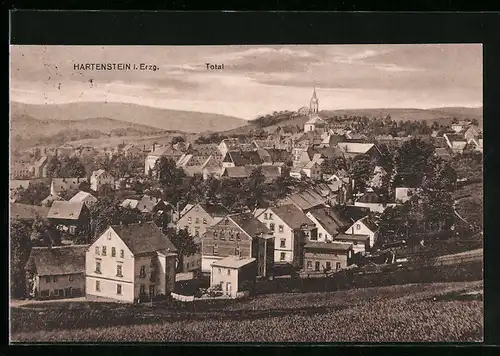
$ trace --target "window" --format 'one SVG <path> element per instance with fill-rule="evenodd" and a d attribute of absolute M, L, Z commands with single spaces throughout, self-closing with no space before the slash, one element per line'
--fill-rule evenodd
<path fill-rule="evenodd" d="M 228 225 L 229 224 L 229 220 L 226 218 L 224 222 L 225 225 Z"/>
<path fill-rule="evenodd" d="M 237 232 L 236 235 L 236 240 L 239 241 L 241 240 L 240 232 Z"/>
<path fill-rule="evenodd" d="M 269 213 L 269 219 L 272 220 L 272 213 Z"/>
<path fill-rule="evenodd" d="M 240 247 L 239 246 L 235 248 L 235 255 L 238 256 L 239 256 L 241 252 L 240 251 Z"/>
<path fill-rule="evenodd" d="M 286 257 L 286 253 L 285 252 L 281 252 L 280 255 L 280 261 L 284 261 Z"/>
<path fill-rule="evenodd" d="M 218 274 L 221 274 L 221 268 L 218 268 Z"/>
<path fill-rule="evenodd" d="M 326 263 L 326 268 L 327 270 L 331 270 L 331 263 L 332 262 L 328 261 Z"/>
<path fill-rule="evenodd" d="M 106 251 L 106 246 L 103 246 L 102 249 L 102 256 L 106 256 L 107 252 Z"/>
<path fill-rule="evenodd" d="M 116 276 L 121 277 L 123 277 L 122 270 L 122 265 L 118 264 L 120 265 L 117 265 L 117 271 Z"/>
<path fill-rule="evenodd" d="M 207 224 L 207 219 L 205 218 L 203 218 L 203 224 Z"/>
<path fill-rule="evenodd" d="M 321 262 L 317 261 L 315 263 L 315 271 L 319 271 L 320 269 L 320 263 Z"/>
<path fill-rule="evenodd" d="M 234 240 L 234 233 L 232 232 L 230 232 L 229 236 L 229 240 L 232 241 Z"/>
<path fill-rule="evenodd" d="M 48 275 L 45 279 L 46 281 L 46 283 L 50 283 L 51 281 L 50 275 L 49 277 Z"/>
<path fill-rule="evenodd" d="M 356 224 L 356 229 L 359 230 L 361 229 L 361 225 L 359 224 L 360 223 Z"/>
<path fill-rule="evenodd" d="M 213 255 L 218 255 L 218 247 L 219 246 L 215 245 L 213 247 Z"/>
<path fill-rule="evenodd" d="M 112 257 L 116 257 L 116 248 L 114 247 L 112 247 L 111 254 Z"/>
<path fill-rule="evenodd" d="M 100 255 L 100 251 L 99 246 L 96 246 L 95 249 L 95 253 L 96 255 Z"/>
<path fill-rule="evenodd" d="M 57 296 L 59 296 L 59 290 L 55 289 L 54 291 L 54 295 Z"/>
<path fill-rule="evenodd" d="M 275 231 L 275 224 L 274 223 L 270 223 L 269 228 L 271 231 Z"/>
<path fill-rule="evenodd" d="M 217 239 L 218 234 L 217 231 L 213 231 L 213 238 L 216 239 Z"/>
<path fill-rule="evenodd" d="M 52 279 L 54 283 L 57 282 L 57 276 L 53 276 Z"/>
<path fill-rule="evenodd" d="M 74 280 L 74 276 L 73 275 L 69 275 L 68 277 L 68 281 L 71 282 Z"/>
<path fill-rule="evenodd" d="M 231 275 L 231 271 L 229 268 L 227 271 L 227 275 L 230 276 Z"/>
<path fill-rule="evenodd" d="M 308 269 L 312 269 L 312 261 L 307 261 L 306 265 Z"/>
<path fill-rule="evenodd" d="M 267 220 L 268 218 L 268 214 L 266 213 L 264 213 L 264 219 Z"/>
<path fill-rule="evenodd" d="M 199 237 L 200 236 L 199 227 L 196 227 L 195 230 L 195 237 Z"/>
<path fill-rule="evenodd" d="M 225 240 L 225 235 L 224 231 L 220 231 L 219 236 L 220 240 Z"/>
<path fill-rule="evenodd" d="M 95 289 L 98 293 L 99 292 L 101 291 L 100 286 L 100 281 L 96 281 L 95 285 Z"/>
<path fill-rule="evenodd" d="M 336 264 L 336 270 L 342 269 L 341 268 L 341 264 L 342 263 L 338 262 Z"/>
<path fill-rule="evenodd" d="M 318 238 L 321 239 L 322 237 L 322 233 L 318 233 Z M 311 239 L 312 239 L 312 238 L 311 237 Z"/>
<path fill-rule="evenodd" d="M 76 230 L 76 226 L 72 225 L 69 227 L 69 230 L 70 234 L 75 234 Z"/>
<path fill-rule="evenodd" d="M 195 223 L 198 224 L 199 224 L 199 219 L 197 216 L 195 219 Z"/>
<path fill-rule="evenodd" d="M 122 286 L 121 284 L 117 284 L 117 295 L 121 295 L 122 293 Z"/>
<path fill-rule="evenodd" d="M 99 273 L 100 275 L 101 271 L 101 263 L 100 261 L 96 261 L 95 273 Z"/>
<path fill-rule="evenodd" d="M 279 225 L 279 231 L 280 233 L 284 231 L 284 226 L 283 225 Z"/>
<path fill-rule="evenodd" d="M 146 266 L 142 265 L 144 266 L 141 266 L 140 271 L 140 278 L 145 278 L 146 274 Z"/>
<path fill-rule="evenodd" d="M 120 251 L 120 258 L 124 258 L 124 251 L 122 248 Z"/>
<path fill-rule="evenodd" d="M 286 239 L 281 239 L 280 242 L 280 248 L 285 248 L 286 246 Z"/>
<path fill-rule="evenodd" d="M 188 217 L 188 223 L 191 224 L 192 222 L 192 218 L 190 217 Z"/>
<path fill-rule="evenodd" d="M 40 293 L 41 297 L 48 297 L 49 295 L 49 291 L 47 290 L 42 290 Z"/>
<path fill-rule="evenodd" d="M 142 284 L 140 286 L 140 295 L 144 295 L 145 293 L 145 286 L 146 285 Z"/>

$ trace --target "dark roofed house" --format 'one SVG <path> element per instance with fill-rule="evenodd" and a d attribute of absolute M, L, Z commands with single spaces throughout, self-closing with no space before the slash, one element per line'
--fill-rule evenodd
<path fill-rule="evenodd" d="M 68 246 L 46 247 L 33 247 L 25 267 L 27 282 L 27 291 L 29 296 L 37 299 L 60 298 L 78 297 L 84 295 L 85 287 L 85 254 L 89 245 L 72 245 Z"/>
<path fill-rule="evenodd" d="M 86 293 L 87 297 L 113 299 L 131 303 L 138 300 L 151 300 L 158 295 L 169 295 L 174 289 L 176 272 L 177 250 L 168 237 L 158 228 L 154 222 L 141 223 L 125 225 L 113 225 L 108 228 L 95 240 L 86 253 Z"/>
<path fill-rule="evenodd" d="M 292 204 L 296 206 L 304 212 L 306 212 L 315 207 L 324 206 L 326 202 L 318 193 L 311 189 L 304 191 L 291 194 L 281 201 L 280 200 L 280 205 Z"/>
<path fill-rule="evenodd" d="M 78 234 L 88 234 L 90 230 L 90 212 L 86 205 L 82 202 L 54 201 L 46 217 L 62 232 L 68 232 L 73 235 Z"/>
<path fill-rule="evenodd" d="M 307 217 L 313 221 L 316 225 L 318 229 L 318 233 L 315 240 L 310 240 L 321 242 L 332 241 L 336 236 L 342 232 L 348 227 L 350 226 L 350 221 L 344 218 L 335 210 L 331 208 L 327 207 L 319 207 L 311 210 L 307 213 Z"/>
<path fill-rule="evenodd" d="M 370 236 L 361 234 L 340 234 L 335 237 L 335 241 L 353 245 L 353 251 L 355 254 L 359 253 L 363 256 L 370 248 Z"/>
<path fill-rule="evenodd" d="M 247 166 L 256 165 L 260 165 L 264 163 L 261 157 L 257 151 L 249 151 L 236 150 L 232 151 L 228 151 L 225 155 L 221 165 L 224 167 Z"/>

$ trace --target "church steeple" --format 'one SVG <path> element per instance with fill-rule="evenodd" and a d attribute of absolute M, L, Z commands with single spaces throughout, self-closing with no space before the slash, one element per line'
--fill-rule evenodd
<path fill-rule="evenodd" d="M 313 87 L 313 93 L 312 97 L 310 101 L 310 114 L 317 114 L 319 110 L 319 101 L 316 94 L 315 87 Z"/>

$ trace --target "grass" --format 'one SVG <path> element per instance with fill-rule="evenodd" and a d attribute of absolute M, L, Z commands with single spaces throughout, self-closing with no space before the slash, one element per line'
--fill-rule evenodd
<path fill-rule="evenodd" d="M 152 306 L 89 302 L 33 304 L 11 309 L 11 341 L 16 342 L 142 342 L 146 341 L 167 342 L 396 342 L 446 342 L 482 341 L 483 327 L 483 304 L 481 300 L 463 300 L 455 296 L 467 291 L 482 290 L 483 285 L 481 281 L 423 284 L 412 284 L 321 293 L 289 293 L 262 295 L 252 299 L 182 304 L 169 302 Z"/>

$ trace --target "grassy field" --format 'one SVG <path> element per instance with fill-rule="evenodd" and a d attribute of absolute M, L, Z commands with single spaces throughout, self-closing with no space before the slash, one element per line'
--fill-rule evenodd
<path fill-rule="evenodd" d="M 482 342 L 483 326 L 483 300 L 462 300 L 457 296 L 463 292 L 482 290 L 482 281 L 425 284 L 412 284 L 321 293 L 288 293 L 263 295 L 252 299 L 188 303 L 184 304 L 169 302 L 152 306 L 89 302 L 31 304 L 11 309 L 11 342 L 193 342 L 403 342 Z"/>

